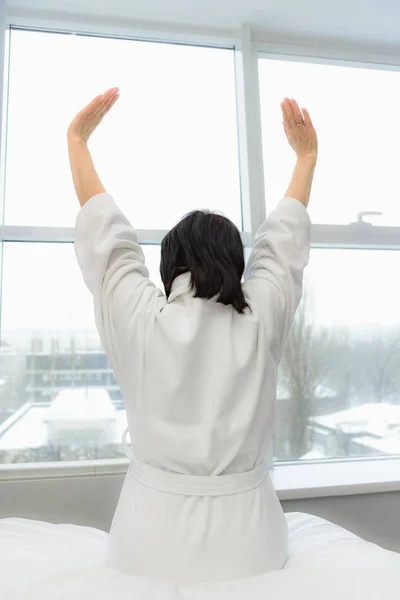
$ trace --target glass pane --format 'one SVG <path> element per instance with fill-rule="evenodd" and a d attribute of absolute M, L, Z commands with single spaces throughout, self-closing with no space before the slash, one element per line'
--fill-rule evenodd
<path fill-rule="evenodd" d="M 382 217 L 373 217 L 375 224 L 389 225 L 400 224 L 400 206 L 396 194 L 398 175 L 398 140 L 400 133 L 400 121 L 393 117 L 397 112 L 400 101 L 400 72 L 260 59 L 259 64 L 263 142 L 267 208 L 273 208 L 286 191 L 294 161 L 294 153 L 287 143 L 283 130 L 280 103 L 285 96 L 296 98 L 301 106 L 308 109 L 315 123 L 319 138 L 320 153 L 309 210 L 314 223 L 347 224 L 356 221 L 359 211 L 380 211 L 384 213 Z"/>
<path fill-rule="evenodd" d="M 304 296 L 293 325 L 280 367 L 277 400 L 277 415 L 274 447 L 276 460 L 284 460 L 370 456 L 400 453 L 400 289 L 395 274 L 400 270 L 400 253 L 394 251 L 313 249 L 306 277 Z"/>
<path fill-rule="evenodd" d="M 105 186 L 137 229 L 168 229 L 185 213 L 196 208 L 219 209 L 241 227 L 241 213 L 236 120 L 234 54 L 232 50 L 14 30 L 11 35 L 10 78 L 7 149 L 6 224 L 72 226 L 78 207 L 69 172 L 66 138 L 67 127 L 74 115 L 96 95 L 113 86 L 120 86 L 121 96 L 117 104 L 95 133 L 90 143 L 96 166 Z"/>
<path fill-rule="evenodd" d="M 112 369 L 101 346 L 95 327 L 91 297 L 84 285 L 76 261 L 72 244 L 5 243 L 4 255 L 1 336 L 0 389 L 0 463 L 122 457 L 121 438 L 126 421 L 121 394 L 114 377 Z M 158 246 L 145 246 L 144 250 L 153 282 L 160 283 L 158 274 L 160 250 Z"/>

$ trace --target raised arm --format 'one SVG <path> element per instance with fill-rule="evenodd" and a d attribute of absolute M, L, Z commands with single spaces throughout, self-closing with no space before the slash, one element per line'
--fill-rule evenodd
<path fill-rule="evenodd" d="M 257 305 L 260 311 L 265 313 L 267 319 L 273 317 L 278 343 L 280 350 L 291 325 L 295 311 L 301 298 L 303 271 L 308 262 L 310 242 L 310 221 L 306 208 L 308 204 L 317 157 L 318 146 L 316 134 L 307 110 L 301 112 L 296 101 L 285 99 L 282 106 L 284 128 L 289 142 L 296 154 L 297 160 L 285 197 L 260 228 L 255 237 L 253 248 L 247 267 L 245 290 L 250 302 Z"/>
<path fill-rule="evenodd" d="M 306 207 L 308 206 L 315 167 L 317 162 L 318 146 L 317 136 L 307 109 L 300 111 L 297 102 L 286 98 L 281 104 L 284 129 L 289 143 L 296 153 L 297 159 L 296 165 L 288 188 L 285 196 L 297 199 Z"/>
<path fill-rule="evenodd" d="M 76 222 L 75 235 L 75 251 L 84 280 L 94 298 L 96 323 L 104 346 L 116 372 L 121 371 L 118 366 L 127 354 L 124 350 L 124 346 L 129 336 L 134 335 L 136 328 L 144 323 L 143 315 L 147 314 L 150 305 L 162 295 L 149 280 L 149 276 L 143 252 L 138 242 L 135 230 L 117 206 L 112 198 L 105 190 L 95 169 L 87 144 L 91 134 L 119 97 L 118 88 L 112 88 L 102 95 L 97 97 L 74 118 L 68 130 L 68 147 L 73 180 L 77 196 L 81 206 Z"/>
<path fill-rule="evenodd" d="M 69 156 L 72 175 L 77 197 L 82 207 L 89 199 L 98 194 L 106 192 L 95 169 L 87 144 L 90 137 L 105 115 L 112 107 L 119 97 L 118 88 L 112 88 L 103 94 L 97 97 L 81 111 L 76 116 L 70 124 L 67 135 Z"/>

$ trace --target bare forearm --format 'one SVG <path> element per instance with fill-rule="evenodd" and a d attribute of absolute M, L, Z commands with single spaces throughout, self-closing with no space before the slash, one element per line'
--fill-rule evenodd
<path fill-rule="evenodd" d="M 86 143 L 81 140 L 68 137 L 68 147 L 71 170 L 76 193 L 81 206 L 83 206 L 89 199 L 97 194 L 106 192 L 95 169 L 91 155 Z"/>
<path fill-rule="evenodd" d="M 290 183 L 285 196 L 294 198 L 298 200 L 306 207 L 307 207 L 309 201 L 317 157 L 311 156 L 298 156 Z"/>

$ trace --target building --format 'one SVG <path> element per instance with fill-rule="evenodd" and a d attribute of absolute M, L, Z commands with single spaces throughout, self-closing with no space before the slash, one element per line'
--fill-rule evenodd
<path fill-rule="evenodd" d="M 88 388 L 65 389 L 59 392 L 49 408 L 43 419 L 46 430 L 48 444 L 55 445 L 74 445 L 84 443 L 106 444 L 115 443 L 116 435 L 116 410 L 106 389 Z"/>
<path fill-rule="evenodd" d="M 0 425 L 0 463 L 38 462 L 82 460 L 124 458 L 122 440 L 123 433 L 127 426 L 126 410 L 117 410 L 111 401 L 106 390 L 99 388 L 70 389 L 61 390 L 50 405 L 37 402 L 24 404 Z"/>
<path fill-rule="evenodd" d="M 392 455 L 400 453 L 400 405 L 381 403 L 367 403 L 360 406 L 326 415 L 316 417 L 309 419 L 309 431 L 313 444 L 313 452 L 321 452 L 325 457 Z"/>
<path fill-rule="evenodd" d="M 51 403 L 61 391 L 67 388 L 101 388 L 107 391 L 112 401 L 116 407 L 122 407 L 122 395 L 114 376 L 113 370 L 103 350 L 77 350 L 72 347 L 64 352 L 53 348 L 51 351 L 43 351 L 40 346 L 32 349 L 25 357 L 26 374 L 25 401 L 39 403 Z"/>
<path fill-rule="evenodd" d="M 0 343 L 0 423 L 9 417 L 24 401 L 23 385 L 24 371 L 24 356 L 16 350 L 14 346 L 10 344 L 1 338 Z"/>

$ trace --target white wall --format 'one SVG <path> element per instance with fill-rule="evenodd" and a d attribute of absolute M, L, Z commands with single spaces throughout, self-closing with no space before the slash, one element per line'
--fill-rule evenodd
<path fill-rule="evenodd" d="M 111 475 L 107 476 L 59 478 L 55 479 L 8 481 L 0 481 L 0 517 L 22 517 L 59 523 L 65 522 L 96 527 L 107 531 L 110 526 L 123 481 L 123 475 Z M 388 549 L 400 552 L 400 492 L 383 493 L 284 501 L 283 505 L 286 512 L 300 511 L 317 515 L 343 526 L 364 538 Z"/>
<path fill-rule="evenodd" d="M 96 527 L 107 531 L 111 524 L 112 518 L 119 496 L 124 478 L 121 474 L 108 476 L 53 478 L 46 479 L 9 481 L 0 481 L 0 518 L 9 516 L 22 517 L 59 523 L 71 523 Z"/>
<path fill-rule="evenodd" d="M 303 499 L 287 501 L 283 502 L 285 512 L 299 511 L 316 515 L 338 524 L 366 539 L 390 550 L 400 552 L 400 492 L 389 492 L 385 493 L 363 494 L 348 496 L 340 496 L 325 498 Z"/>
<path fill-rule="evenodd" d="M 400 45 L 398 30 L 400 7 L 396 0 L 338 0 L 327 2 L 319 0 L 250 0 L 203 0 L 199 2 L 189 2 L 185 0 L 95 0 L 7 0 L 10 15 L 26 15 L 37 13 L 42 14 L 42 19 L 51 18 L 49 12 L 68 19 L 83 17 L 93 24 L 103 18 L 108 22 L 115 20 L 153 23 L 157 22 L 181 27 L 212 28 L 236 30 L 243 24 L 250 24 L 258 39 L 273 41 L 329 46 L 351 49 L 360 48 L 371 51 L 398 52 Z"/>

